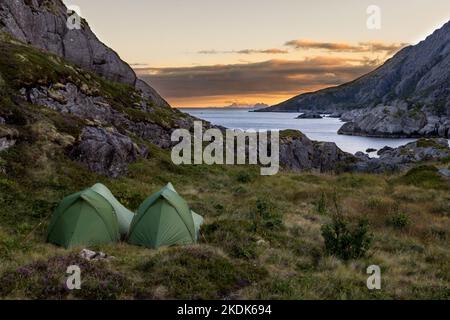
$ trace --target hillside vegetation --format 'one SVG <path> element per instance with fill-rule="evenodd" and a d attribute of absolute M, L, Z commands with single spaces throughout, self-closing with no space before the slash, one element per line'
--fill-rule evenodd
<path fill-rule="evenodd" d="M 88 120 L 30 103 L 21 97 L 20 90 L 25 87 L 70 82 L 96 90 L 116 109 L 134 121 L 151 121 L 168 127 L 171 120 L 186 116 L 166 108 L 155 108 L 146 113 L 131 107 L 139 98 L 131 87 L 112 83 L 74 66 L 55 56 L 44 53 L 2 36 L 0 66 L 0 115 L 5 121 L 0 127 L 0 135 L 15 139 L 16 143 L 0 153 L 0 298 L 55 299 L 302 299 L 408 299 L 448 299 L 450 291 L 449 249 L 450 211 L 450 183 L 437 174 L 434 165 L 419 166 L 402 175 L 330 174 L 282 172 L 272 177 L 259 177 L 259 168 L 251 166 L 174 166 L 170 158 L 170 151 L 128 132 L 133 141 L 148 148 L 150 156 L 140 158 L 129 166 L 128 175 L 115 179 L 95 174 L 67 157 L 68 147 L 78 139 L 83 127 L 90 124 Z M 153 250 L 132 246 L 125 243 L 89 248 L 102 251 L 114 257 L 107 262 L 87 262 L 79 257 L 80 248 L 65 250 L 45 243 L 47 226 L 53 211 L 63 197 L 100 182 L 108 186 L 121 202 L 134 211 L 142 201 L 170 181 L 194 210 L 205 217 L 200 243 L 192 246 Z M 363 220 L 371 240 L 366 253 L 347 257 L 326 247 L 322 233 L 338 215 L 353 229 Z M 82 290 L 69 292 L 65 287 L 66 267 L 77 263 L 82 269 Z M 366 267 L 376 264 L 382 268 L 382 290 L 369 291 L 366 286 Z M 448 161 L 433 164 L 439 167 L 449 167 Z"/>

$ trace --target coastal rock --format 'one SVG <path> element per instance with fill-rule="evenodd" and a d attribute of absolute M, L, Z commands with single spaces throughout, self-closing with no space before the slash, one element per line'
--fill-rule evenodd
<path fill-rule="evenodd" d="M 325 142 L 320 142 L 312 141 L 299 131 L 288 130 L 281 132 L 280 138 L 280 165 L 290 170 L 298 171 L 317 170 L 321 172 L 329 172 L 343 169 L 348 163 L 355 161 L 355 157 L 353 155 L 344 152 L 337 147 L 335 143 Z"/>
<path fill-rule="evenodd" d="M 343 114 L 343 112 L 339 111 L 335 111 L 331 113 L 327 116 L 330 118 L 341 118 Z"/>
<path fill-rule="evenodd" d="M 83 164 L 91 170 L 100 174 L 115 178 L 127 173 L 127 166 L 141 157 L 147 157 L 148 153 L 147 149 L 136 145 L 129 137 L 121 134 L 114 129 L 108 129 L 92 127 L 86 127 L 81 134 L 80 141 L 70 150 L 69 155 L 72 159 Z"/>
<path fill-rule="evenodd" d="M 359 160 L 355 163 L 350 165 L 349 170 L 354 172 L 377 173 L 387 173 L 401 171 L 410 167 L 410 165 L 421 162 L 430 161 L 437 161 L 450 156 L 450 148 L 447 140 L 442 138 L 434 139 L 423 139 L 396 148 L 385 147 L 378 152 L 380 158 L 371 158 L 362 152 L 355 155 Z"/>
<path fill-rule="evenodd" d="M 308 113 L 304 113 L 298 116 L 296 119 L 321 119 L 323 118 L 321 114 L 316 112 L 306 112 Z"/>
<path fill-rule="evenodd" d="M 392 151 L 393 149 L 392 147 L 386 146 L 382 148 L 377 152 L 377 155 L 380 155 L 388 151 Z"/>
<path fill-rule="evenodd" d="M 399 104 L 387 106 L 378 106 L 374 108 L 355 111 L 347 113 L 341 119 L 349 121 L 340 128 L 338 134 L 357 135 L 375 137 L 395 137 L 399 138 L 410 137 L 449 137 L 450 121 L 445 117 L 437 117 L 426 111 L 416 109 L 416 108 L 411 109 L 404 103 L 397 103 Z"/>
<path fill-rule="evenodd" d="M 350 122 L 364 114 L 365 110 L 361 109 L 356 109 L 342 113 L 340 119 L 345 122 Z"/>

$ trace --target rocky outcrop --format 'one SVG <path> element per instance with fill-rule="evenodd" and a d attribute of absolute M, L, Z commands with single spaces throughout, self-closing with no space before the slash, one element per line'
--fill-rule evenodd
<path fill-rule="evenodd" d="M 450 169 L 446 169 L 445 168 L 441 169 L 438 171 L 440 175 L 449 180 L 450 182 Z"/>
<path fill-rule="evenodd" d="M 281 132 L 280 137 L 280 165 L 287 169 L 296 171 L 315 170 L 323 172 L 341 171 L 357 159 L 354 156 L 339 149 L 335 143 L 325 142 L 320 142 L 312 141 L 299 131 L 292 131 L 290 130 Z"/>
<path fill-rule="evenodd" d="M 298 116 L 296 119 L 321 119 L 323 118 L 321 114 L 316 112 L 307 112 Z"/>
<path fill-rule="evenodd" d="M 407 103 L 400 103 L 396 105 L 386 106 L 378 106 L 374 108 L 354 111 L 346 113 L 341 118 L 348 122 L 342 126 L 338 132 L 339 134 L 368 136 L 375 137 L 450 137 L 450 118 L 442 116 L 441 117 L 434 115 L 428 110 L 424 110 L 416 108 L 408 108 Z"/>
<path fill-rule="evenodd" d="M 295 112 L 306 110 L 338 113 L 346 110 L 357 110 L 356 113 L 363 113 L 364 118 L 345 126 L 340 132 L 344 134 L 379 135 L 399 135 L 438 136 L 443 137 L 448 136 L 448 124 L 450 120 L 450 55 L 450 22 L 447 22 L 441 29 L 437 30 L 425 40 L 414 46 L 406 47 L 374 71 L 351 82 L 339 86 L 297 96 L 287 101 L 272 107 L 258 111 Z M 386 106 L 390 108 L 404 106 L 409 110 L 400 117 L 387 117 L 381 116 L 378 112 Z M 342 116 L 343 121 L 351 121 L 354 116 L 347 114 Z M 370 119 L 373 115 L 377 119 Z M 360 112 L 356 109 L 365 109 Z"/>
<path fill-rule="evenodd" d="M 440 138 L 436 139 L 423 139 L 395 148 L 385 147 L 378 151 L 378 158 L 372 158 L 365 153 L 359 152 L 354 155 L 345 152 L 338 148 L 335 143 L 312 141 L 299 131 L 288 130 L 280 132 L 280 165 L 287 169 L 295 171 L 304 171 L 315 170 L 321 172 L 349 172 L 372 173 L 378 174 L 399 172 L 410 168 L 413 164 L 430 161 L 435 162 L 450 156 L 450 150 L 448 140 Z"/>
<path fill-rule="evenodd" d="M 4 151 L 4 150 L 8 149 L 16 144 L 19 135 L 17 131 L 17 130 L 7 127 L 4 124 L 5 122 L 3 118 L 0 118 L 0 152 Z"/>
<path fill-rule="evenodd" d="M 106 99 L 101 96 L 90 96 L 85 93 L 73 83 L 64 84 L 56 84 L 49 87 L 41 86 L 21 89 L 22 96 L 29 102 L 36 105 L 41 105 L 60 112 L 74 115 L 82 119 L 88 119 L 100 125 L 105 125 L 120 121 L 118 118 L 123 118 L 120 120 L 125 121 L 124 116 L 114 111 Z"/>
<path fill-rule="evenodd" d="M 382 149 L 378 152 L 379 158 L 371 158 L 367 155 L 361 152 L 360 152 L 355 155 L 358 161 L 348 167 L 349 170 L 355 172 L 378 173 L 388 173 L 400 171 L 408 169 L 412 164 L 429 161 L 438 161 L 450 156 L 450 150 L 448 141 L 445 139 L 420 139 L 420 140 L 395 148 L 391 148 L 387 147 Z"/>
<path fill-rule="evenodd" d="M 100 174 L 115 178 L 127 173 L 127 166 L 141 157 L 147 157 L 149 151 L 144 147 L 138 147 L 129 137 L 119 133 L 114 128 L 108 129 L 93 127 L 86 127 L 83 131 L 79 142 L 70 150 L 69 155 L 72 159 L 83 164 L 91 170 Z"/>
<path fill-rule="evenodd" d="M 19 135 L 17 131 L 13 129 L 7 128 L 0 125 L 0 152 L 10 148 L 16 144 L 18 135 Z"/>
<path fill-rule="evenodd" d="M 144 81 L 140 79 L 137 79 L 135 87 L 141 92 L 143 97 L 151 101 L 157 106 L 166 107 L 170 107 L 169 103 L 158 94 L 157 91 L 150 86 Z"/>
<path fill-rule="evenodd" d="M 122 130 L 122 133 L 130 132 L 162 148 L 169 148 L 172 144 L 170 137 L 173 129 L 154 122 L 146 121 L 137 121 L 130 119 L 127 114 L 114 109 L 105 97 L 101 96 L 97 91 L 95 96 L 92 91 L 88 87 L 80 88 L 72 83 L 63 84 L 59 83 L 47 87 L 43 86 L 24 88 L 21 91 L 22 97 L 32 104 L 43 106 L 59 112 L 73 115 L 90 123 L 100 126 L 108 126 L 112 125 Z M 192 122 L 189 117 L 183 120 L 183 118 L 174 116 L 172 119 L 176 127 L 191 129 Z M 143 100 L 140 104 L 132 106 L 138 110 L 152 114 L 153 110 L 150 110 Z"/>
<path fill-rule="evenodd" d="M 11 34 L 14 38 L 38 48 L 54 53 L 83 68 L 94 72 L 109 80 L 135 86 L 144 93 L 157 106 L 168 106 L 167 102 L 152 88 L 144 82 L 138 80 L 132 68 L 120 58 L 118 54 L 101 42 L 91 30 L 86 20 L 81 20 L 80 28 L 67 28 L 67 22 L 74 13 L 68 10 L 61 0 L 0 0 L 0 30 Z"/>

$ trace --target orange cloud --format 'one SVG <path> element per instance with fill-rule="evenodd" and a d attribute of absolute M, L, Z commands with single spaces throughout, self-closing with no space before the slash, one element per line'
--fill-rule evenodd
<path fill-rule="evenodd" d="M 196 52 L 199 54 L 206 54 L 210 55 L 215 54 L 248 54 L 246 55 L 253 54 L 286 54 L 290 52 L 288 50 L 273 48 L 269 48 L 271 49 L 262 49 L 264 50 L 256 49 L 251 49 L 235 50 L 227 51 L 207 50 L 203 50 Z"/>
<path fill-rule="evenodd" d="M 292 47 L 296 49 L 302 49 L 306 50 L 313 49 L 323 50 L 337 52 L 352 52 L 356 53 L 375 52 L 382 52 L 390 55 L 396 52 L 407 45 L 406 43 L 394 43 L 372 42 L 360 42 L 357 44 L 352 44 L 340 42 L 321 42 L 310 40 L 300 39 L 298 40 L 292 40 L 285 43 L 285 46 Z"/>
<path fill-rule="evenodd" d="M 354 79 L 372 70 L 374 66 L 366 63 L 363 59 L 332 57 L 314 57 L 301 60 L 283 60 L 279 59 L 253 63 L 185 67 L 147 68 L 136 69 L 137 74 L 156 89 L 175 106 L 195 106 L 217 103 L 218 99 L 224 101 L 242 100 L 271 103 L 278 102 L 272 100 L 286 98 L 300 93 L 341 84 Z"/>

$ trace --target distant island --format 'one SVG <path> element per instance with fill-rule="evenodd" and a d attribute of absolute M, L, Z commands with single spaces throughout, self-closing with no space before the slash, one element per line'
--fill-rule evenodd
<path fill-rule="evenodd" d="M 226 108 L 235 109 L 233 108 L 240 109 L 260 109 L 269 107 L 269 105 L 264 103 L 249 104 L 247 103 L 236 103 L 236 102 L 227 106 L 219 107 L 222 108 Z"/>

